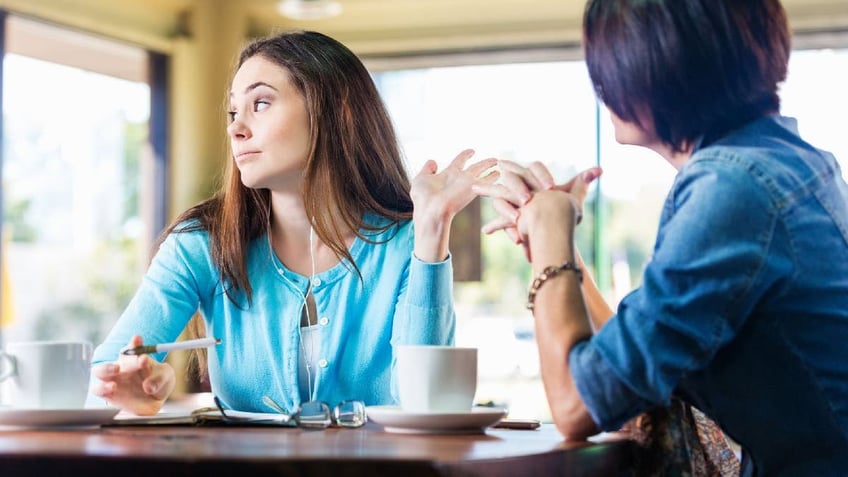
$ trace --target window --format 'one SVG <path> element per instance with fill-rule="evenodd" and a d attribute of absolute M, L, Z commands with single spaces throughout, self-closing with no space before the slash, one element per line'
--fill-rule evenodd
<path fill-rule="evenodd" d="M 848 109 L 848 95 L 844 78 L 848 78 L 848 46 L 838 49 L 818 49 L 793 51 L 790 57 L 788 77 L 780 92 L 783 114 L 797 118 L 800 132 L 805 139 L 815 146 L 833 153 L 840 163 L 844 177 L 848 180 L 848 141 L 842 119 L 838 114 Z M 843 41 L 848 45 L 848 37 Z"/>
<path fill-rule="evenodd" d="M 148 121 L 150 113 L 150 88 L 145 81 L 147 56 L 146 51 L 16 17 L 7 18 L 7 49 L 3 62 L 3 224 L 3 340 L 85 339 L 99 344 L 135 290 L 146 267 L 152 233 L 143 213 L 153 189 L 149 179 Z"/>

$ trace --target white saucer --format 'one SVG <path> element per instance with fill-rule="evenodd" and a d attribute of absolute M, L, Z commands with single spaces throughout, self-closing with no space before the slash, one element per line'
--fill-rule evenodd
<path fill-rule="evenodd" d="M 474 407 L 470 412 L 426 413 L 407 412 L 396 406 L 367 406 L 366 413 L 368 419 L 383 426 L 386 432 L 413 434 L 479 434 L 484 433 L 486 428 L 500 421 L 507 413 L 506 409 L 487 407 Z"/>
<path fill-rule="evenodd" d="M 112 408 L 68 409 L 24 409 L 4 407 L 0 407 L 0 426 L 32 427 L 62 427 L 97 426 L 110 422 L 120 409 Z"/>

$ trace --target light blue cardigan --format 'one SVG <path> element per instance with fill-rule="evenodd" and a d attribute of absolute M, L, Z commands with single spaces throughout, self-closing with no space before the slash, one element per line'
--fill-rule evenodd
<path fill-rule="evenodd" d="M 267 236 L 260 237 L 248 247 L 247 270 L 254 293 L 250 305 L 242 293 L 235 304 L 225 295 L 218 269 L 212 263 L 207 232 L 171 233 L 157 252 L 137 292 L 103 343 L 95 349 L 93 364 L 114 361 L 133 334 L 140 334 L 146 344 L 175 341 L 195 312 L 200 311 L 206 323 L 208 335 L 221 339 L 223 343 L 209 350 L 209 373 L 211 389 L 226 407 L 239 410 L 270 412 L 260 399 L 267 394 L 291 413 L 301 401 L 298 385 L 298 359 L 301 348 L 298 329 L 308 277 L 290 271 L 271 253 Z M 454 344 L 455 318 L 452 296 L 452 262 L 424 263 L 413 256 L 413 223 L 404 222 L 380 234 L 369 233 L 376 245 L 357 238 L 349 250 L 363 277 L 345 261 L 313 278 L 313 293 L 317 304 L 320 348 L 313 352 L 313 398 L 333 405 L 345 399 L 359 399 L 369 405 L 397 403 L 394 344 Z M 89 405 L 100 399 L 90 396 Z M 153 356 L 162 361 L 164 353 Z"/>

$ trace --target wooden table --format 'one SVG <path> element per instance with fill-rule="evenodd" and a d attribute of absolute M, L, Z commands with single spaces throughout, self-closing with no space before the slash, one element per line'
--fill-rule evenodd
<path fill-rule="evenodd" d="M 370 423 L 359 429 L 308 430 L 293 428 L 152 427 L 118 427 L 30 430 L 0 430 L 0 476 L 32 476 L 143 477 L 235 475 L 242 477 L 283 476 L 327 476 L 338 477 L 357 475 L 440 476 L 561 476 L 625 475 L 633 460 L 634 444 L 621 436 L 607 435 L 594 442 L 564 442 L 552 425 L 546 424 L 536 431 L 488 429 L 486 435 L 403 435 L 386 433 L 377 424 Z"/>

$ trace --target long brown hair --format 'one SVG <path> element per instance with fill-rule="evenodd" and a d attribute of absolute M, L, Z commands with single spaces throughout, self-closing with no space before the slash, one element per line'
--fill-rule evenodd
<path fill-rule="evenodd" d="M 369 241 L 370 233 L 384 231 L 413 216 L 410 185 L 391 120 L 369 73 L 360 60 L 344 45 L 324 34 L 308 31 L 291 31 L 251 41 L 239 54 L 237 68 L 253 56 L 260 56 L 286 69 L 296 89 L 303 95 L 309 119 L 311 145 L 305 168 L 302 187 L 304 207 L 317 235 L 342 261 L 346 261 L 359 273 L 343 238 L 352 230 L 359 238 Z M 252 241 L 270 232 L 271 208 L 269 190 L 244 187 L 238 169 L 230 159 L 222 189 L 213 197 L 200 203 L 181 214 L 161 236 L 160 242 L 170 233 L 203 230 L 208 231 L 212 258 L 220 273 L 223 286 L 229 298 L 234 301 L 236 292 L 244 292 L 250 304 L 252 290 L 245 263 L 248 247 Z M 204 331 L 202 320 L 195 316 L 186 331 L 189 337 L 199 337 Z M 198 372 L 206 373 L 206 355 L 195 352 Z M 377 226 L 364 220 L 367 212 L 388 219 Z"/>

